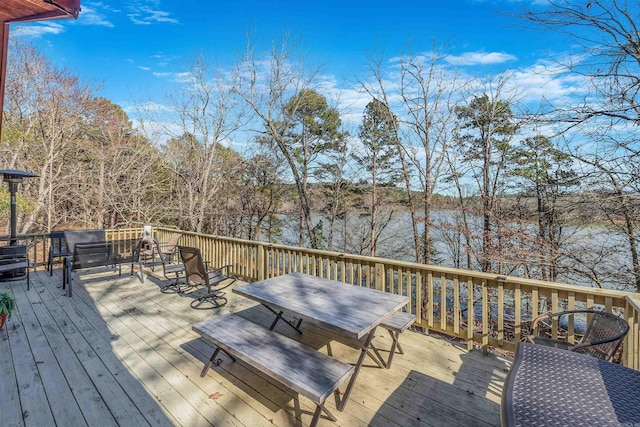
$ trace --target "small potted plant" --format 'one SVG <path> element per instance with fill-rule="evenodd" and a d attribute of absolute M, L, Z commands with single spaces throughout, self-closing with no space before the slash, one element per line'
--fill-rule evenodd
<path fill-rule="evenodd" d="M 11 314 L 15 307 L 15 300 L 13 296 L 10 292 L 0 292 L 0 331 L 4 326 L 6 320 L 11 318 Z"/>

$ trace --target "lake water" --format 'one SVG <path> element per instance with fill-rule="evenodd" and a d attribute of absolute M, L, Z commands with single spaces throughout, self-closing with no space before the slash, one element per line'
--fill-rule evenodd
<path fill-rule="evenodd" d="M 629 273 L 631 264 L 627 241 L 622 233 L 603 226 L 563 227 L 563 240 L 562 255 L 559 260 L 558 282 L 589 286 L 597 286 L 590 276 L 595 271 L 603 287 L 607 288 L 633 291 L 633 278 Z M 464 257 L 464 237 L 449 225 L 455 224 L 456 211 L 436 211 L 431 214 L 432 236 L 436 252 L 437 264 L 448 267 L 456 267 L 455 259 Z M 410 214 L 406 212 L 397 212 L 384 230 L 380 233 L 377 256 L 406 261 L 414 261 L 412 226 Z M 329 224 L 327 220 L 318 215 L 313 215 L 314 224 L 323 221 L 324 249 L 340 252 L 368 255 L 369 251 L 361 242 L 368 241 L 368 217 L 354 215 L 348 218 L 346 224 L 341 220 L 334 225 L 334 241 L 332 247 L 327 247 L 326 242 Z M 298 215 L 280 215 L 284 225 L 282 238 L 279 243 L 298 246 Z M 481 245 L 481 217 L 470 217 L 470 227 L 475 233 L 474 245 Z M 511 270 L 504 272 L 516 276 L 525 276 L 523 267 L 511 266 Z M 525 227 L 526 231 L 535 235 L 536 225 L 532 224 Z M 346 229 L 347 239 L 343 239 L 343 229 Z M 424 231 L 424 225 L 420 224 L 420 232 Z"/>

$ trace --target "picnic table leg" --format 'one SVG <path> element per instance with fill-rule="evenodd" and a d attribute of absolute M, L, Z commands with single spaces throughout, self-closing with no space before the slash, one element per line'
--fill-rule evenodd
<path fill-rule="evenodd" d="M 264 304 L 261 304 L 265 307 L 275 315 L 277 315 L 273 322 L 269 328 L 269 330 L 273 330 L 280 319 L 284 321 L 284 322 L 295 330 L 300 334 L 302 333 L 299 328 L 302 322 L 302 319 L 298 319 L 296 323 L 291 322 L 283 317 L 283 311 L 277 312 L 270 307 Z"/>
<path fill-rule="evenodd" d="M 217 356 L 221 350 L 231 359 L 235 362 L 236 361 L 235 357 L 234 357 L 224 350 L 219 347 L 217 347 L 210 359 L 205 364 L 202 371 L 201 372 L 200 376 L 203 377 L 205 376 L 211 366 L 215 363 L 218 365 L 220 364 L 215 361 Z"/>
<path fill-rule="evenodd" d="M 342 397 L 340 398 L 338 394 L 338 390 L 336 390 L 336 396 L 338 400 L 336 406 L 339 411 L 343 411 L 345 407 L 357 377 L 360 369 L 364 361 L 365 357 L 369 352 L 369 349 L 372 341 L 375 336 L 375 332 L 378 327 L 374 327 L 369 333 L 364 342 L 361 346 L 361 353 L 355 366 L 354 371 Z"/>

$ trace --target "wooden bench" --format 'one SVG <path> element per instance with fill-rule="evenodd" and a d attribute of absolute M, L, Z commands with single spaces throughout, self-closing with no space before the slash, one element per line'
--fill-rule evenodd
<path fill-rule="evenodd" d="M 322 353 L 234 314 L 227 314 L 195 325 L 191 328 L 217 346 L 216 350 L 201 372 L 201 376 L 204 377 L 221 350 L 235 361 L 236 357 L 255 369 L 313 401 L 317 406 L 310 425 L 315 427 L 323 410 L 332 421 L 337 420 L 324 406 L 325 401 L 353 371 L 354 367 Z"/>
<path fill-rule="evenodd" d="M 399 335 L 411 326 L 415 321 L 417 317 L 413 314 L 398 311 L 381 323 L 380 326 L 388 330 L 393 340 L 388 359 L 384 366 L 388 369 L 390 368 L 396 349 L 397 348 L 399 354 L 404 354 L 403 350 L 399 342 Z"/>

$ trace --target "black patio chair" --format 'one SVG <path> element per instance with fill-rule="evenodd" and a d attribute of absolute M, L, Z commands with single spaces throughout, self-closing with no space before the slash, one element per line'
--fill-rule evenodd
<path fill-rule="evenodd" d="M 50 231 L 50 245 L 49 249 L 47 265 L 47 269 L 52 277 L 53 273 L 53 263 L 55 258 L 60 258 L 67 257 L 73 254 L 68 250 L 64 231 Z"/>
<path fill-rule="evenodd" d="M 226 265 L 212 270 L 207 269 L 206 265 L 198 248 L 179 246 L 179 252 L 186 271 L 186 279 L 187 283 L 192 283 L 196 286 L 207 286 L 207 291 L 205 295 L 194 300 L 190 305 L 193 309 L 209 309 L 221 307 L 227 303 L 226 293 L 221 291 L 234 283 L 238 279 L 229 273 L 230 265 Z M 216 287 L 226 280 L 231 280 L 227 284 L 214 290 L 211 289 Z"/>
<path fill-rule="evenodd" d="M 553 347 L 591 355 L 611 362 L 629 329 L 628 323 L 622 318 L 613 314 L 597 310 L 570 310 L 564 312 L 543 314 L 534 319 L 532 325 L 532 334 L 526 339 L 531 343 Z M 548 334 L 551 329 L 549 322 L 554 319 L 560 320 L 563 316 L 574 316 L 578 314 L 583 314 L 591 318 L 580 342 L 574 344 L 564 340 L 554 339 L 542 335 L 542 333 Z M 546 325 L 542 329 L 540 325 Z"/>

